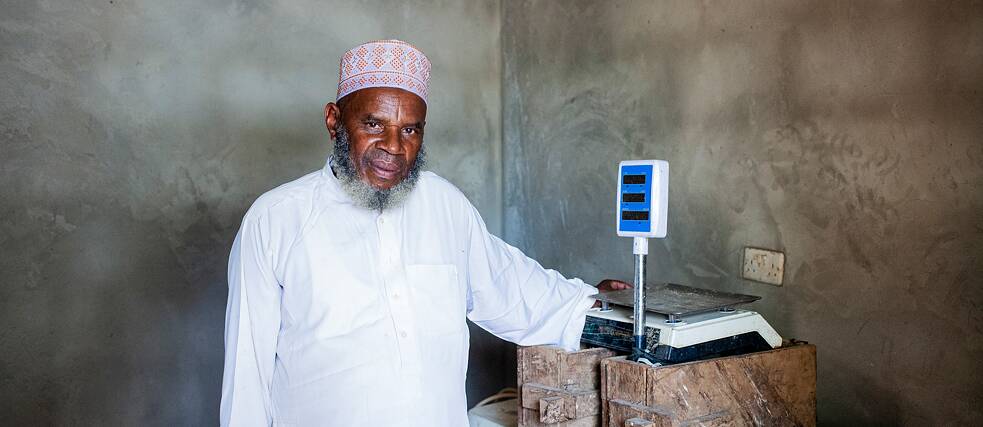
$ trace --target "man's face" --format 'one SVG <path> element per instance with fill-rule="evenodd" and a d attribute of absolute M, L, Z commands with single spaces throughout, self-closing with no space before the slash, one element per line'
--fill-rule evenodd
<path fill-rule="evenodd" d="M 350 137 L 350 156 L 360 180 L 379 190 L 388 190 L 406 178 L 412 167 L 422 146 L 426 112 L 426 105 L 421 98 L 410 92 L 396 88 L 366 88 L 345 96 L 342 108 L 332 103 L 328 104 L 325 109 L 326 124 L 334 139 L 337 134 L 337 126 L 344 125 Z"/>

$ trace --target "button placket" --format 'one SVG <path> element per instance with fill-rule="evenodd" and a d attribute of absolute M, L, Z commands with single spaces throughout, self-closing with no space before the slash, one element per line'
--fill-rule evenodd
<path fill-rule="evenodd" d="M 392 218 L 386 218 L 386 214 L 380 214 L 377 223 L 380 239 L 380 264 L 386 293 L 388 297 L 396 340 L 400 350 L 403 367 L 410 370 L 405 372 L 411 372 L 419 368 L 419 357 L 416 339 L 414 333 L 414 321 L 405 288 L 406 284 L 405 272 L 401 262 L 400 252 L 401 242 L 395 222 Z"/>

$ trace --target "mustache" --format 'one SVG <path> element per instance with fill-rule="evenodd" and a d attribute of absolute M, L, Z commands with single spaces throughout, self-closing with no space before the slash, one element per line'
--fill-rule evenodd
<path fill-rule="evenodd" d="M 374 148 L 363 154 L 362 162 L 366 163 L 376 161 L 380 161 L 388 163 L 395 163 L 400 168 L 405 170 L 407 161 L 401 156 L 396 156 L 378 148 Z"/>
<path fill-rule="evenodd" d="M 343 126 L 339 126 L 335 141 L 331 166 L 346 193 L 351 197 L 354 204 L 366 209 L 382 211 L 402 204 L 413 190 L 423 167 L 426 163 L 426 146 L 421 146 L 415 159 L 408 161 L 398 156 L 394 156 L 380 149 L 375 149 L 363 154 L 361 159 L 356 160 L 351 155 L 351 146 L 347 129 Z M 378 190 L 364 182 L 358 177 L 355 167 L 355 162 L 364 163 L 366 158 L 370 158 L 399 163 L 406 174 L 403 180 L 388 190 Z M 404 163 L 412 162 L 408 170 Z"/>

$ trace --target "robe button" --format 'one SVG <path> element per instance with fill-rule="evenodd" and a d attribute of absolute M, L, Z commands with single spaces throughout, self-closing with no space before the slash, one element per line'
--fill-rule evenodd
<path fill-rule="evenodd" d="M 400 335 L 402 338 L 406 338 L 407 337 L 407 333 L 405 331 L 401 331 L 400 334 Z"/>

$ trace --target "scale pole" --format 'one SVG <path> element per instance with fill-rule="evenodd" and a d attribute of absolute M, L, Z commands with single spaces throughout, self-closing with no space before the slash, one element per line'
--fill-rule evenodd
<path fill-rule="evenodd" d="M 648 252 L 648 239 L 643 237 L 634 237 L 633 241 L 634 265 L 634 323 L 633 332 L 634 338 L 635 354 L 643 354 L 646 347 L 645 316 L 646 318 L 645 303 L 645 263 Z"/>

